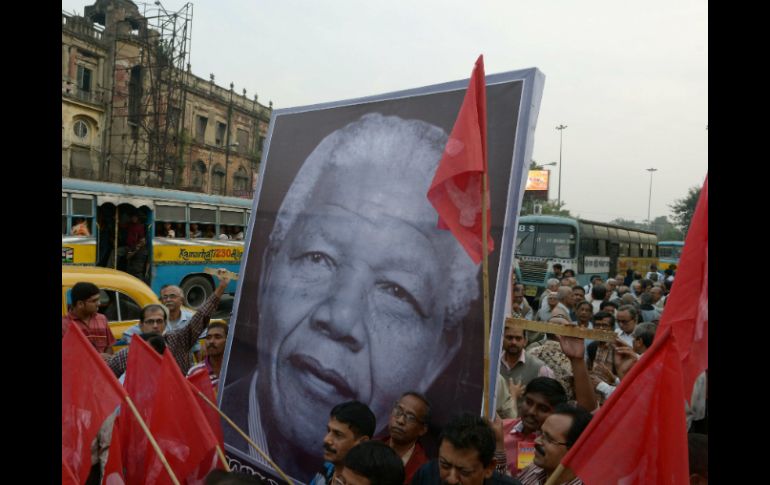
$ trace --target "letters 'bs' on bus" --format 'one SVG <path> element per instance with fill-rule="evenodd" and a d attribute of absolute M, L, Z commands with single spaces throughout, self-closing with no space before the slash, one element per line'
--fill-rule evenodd
<path fill-rule="evenodd" d="M 244 236 L 253 200 L 180 191 L 62 178 L 62 264 L 87 265 L 117 269 L 133 275 L 147 283 L 157 295 L 164 285 L 171 284 L 181 286 L 189 307 L 196 308 L 214 291 L 215 283 L 211 276 L 204 272 L 204 268 L 212 266 L 238 272 L 244 248 Z M 237 283 L 233 281 L 226 291 L 234 294 Z"/>

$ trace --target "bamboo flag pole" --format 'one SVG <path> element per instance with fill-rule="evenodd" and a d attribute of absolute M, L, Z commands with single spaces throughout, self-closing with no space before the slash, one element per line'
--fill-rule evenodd
<path fill-rule="evenodd" d="M 161 461 L 172 480 L 175 485 L 181 485 L 173 472 L 168 462 L 147 426 L 130 397 L 126 393 L 125 397 L 126 401 L 147 437 L 156 453 L 157 453 Z"/>
<path fill-rule="evenodd" d="M 489 297 L 488 256 L 488 228 L 487 213 L 488 175 L 486 169 L 482 176 L 483 180 L 482 187 L 482 239 L 481 237 L 483 259 L 482 263 L 484 310 L 484 380 L 483 393 L 484 413 L 486 413 L 490 398 L 489 394 L 490 390 L 489 374 L 490 360 L 489 350 L 490 344 L 490 320 Z M 493 416 L 491 412 L 488 417 L 492 420 Z"/>
<path fill-rule="evenodd" d="M 246 442 L 256 450 L 281 477 L 284 480 L 289 484 L 293 484 L 293 482 L 252 440 L 226 415 L 199 390 L 196 390 L 199 396 L 211 407 L 219 413 L 222 418 L 246 440 Z"/>
<path fill-rule="evenodd" d="M 560 462 L 559 464 L 552 474 L 550 476 L 546 482 L 545 485 L 556 485 L 557 481 L 560 477 L 565 468 Z"/>
<path fill-rule="evenodd" d="M 216 450 L 221 462 L 225 468 L 225 470 L 229 472 L 231 471 L 224 454 L 222 450 L 219 446 L 220 445 L 216 445 Z"/>

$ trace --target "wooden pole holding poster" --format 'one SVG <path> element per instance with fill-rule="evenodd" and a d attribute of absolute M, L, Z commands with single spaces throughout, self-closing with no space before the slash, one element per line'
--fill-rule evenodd
<path fill-rule="evenodd" d="M 487 238 L 488 232 L 487 210 L 488 204 L 488 177 L 485 160 L 485 169 L 482 175 L 482 236 L 481 240 L 482 246 L 482 267 L 483 289 L 484 335 L 484 364 L 483 397 L 482 401 L 483 409 L 483 413 L 486 414 L 491 396 L 489 396 L 490 390 L 489 367 L 490 369 L 490 320 L 489 297 L 488 258 L 488 242 Z M 490 413 L 489 418 L 493 419 L 493 413 Z"/>

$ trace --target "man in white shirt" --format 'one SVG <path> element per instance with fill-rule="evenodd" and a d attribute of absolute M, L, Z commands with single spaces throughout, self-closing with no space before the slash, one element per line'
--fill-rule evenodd
<path fill-rule="evenodd" d="M 633 338 L 633 333 L 636 327 L 638 320 L 638 313 L 636 309 L 633 305 L 623 305 L 618 309 L 617 314 L 616 321 L 619 327 L 619 328 L 616 332 L 621 340 L 628 344 L 629 346 L 633 346 L 634 336 Z"/>

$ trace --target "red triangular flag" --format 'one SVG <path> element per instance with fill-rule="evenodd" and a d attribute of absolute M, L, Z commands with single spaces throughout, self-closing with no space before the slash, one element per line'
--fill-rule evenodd
<path fill-rule="evenodd" d="M 194 386 L 194 390 L 200 390 L 211 403 L 216 403 L 216 399 L 213 385 L 209 376 L 207 369 L 202 368 L 187 377 L 188 381 Z M 195 392 L 193 392 L 201 409 L 206 416 L 209 424 L 216 437 L 221 448 L 224 449 L 223 434 L 221 421 L 219 413 L 209 405 Z"/>
<path fill-rule="evenodd" d="M 102 482 L 103 485 L 121 485 L 126 483 L 124 475 L 122 455 L 121 444 L 121 438 L 119 421 L 121 416 L 117 416 L 114 421 L 107 461 L 105 465 L 104 474 Z"/>
<path fill-rule="evenodd" d="M 149 423 L 150 429 L 171 467 L 179 480 L 194 479 L 201 479 L 215 467 L 217 439 L 209 427 L 205 416 L 197 404 L 190 385 L 182 375 L 180 369 L 170 352 L 166 352 L 162 359 L 158 381 L 158 388 L 164 391 L 157 393 Z M 173 483 L 156 454 L 148 446 L 145 484 L 168 484 Z"/>
<path fill-rule="evenodd" d="M 595 416 L 562 461 L 563 466 L 571 469 L 586 485 L 682 484 L 689 483 L 686 421 L 680 362 L 674 335 L 667 329 L 656 335 L 653 346 L 647 350 Z"/>
<path fill-rule="evenodd" d="M 79 484 L 85 481 L 91 467 L 91 445 L 104 421 L 122 401 L 125 392 L 108 366 L 76 325 L 70 323 L 70 327 L 62 342 L 62 464 L 67 467 Z"/>
<path fill-rule="evenodd" d="M 482 181 L 487 171 L 487 159 L 486 136 L 487 129 L 485 80 L 482 54 L 476 61 L 463 102 L 428 192 L 427 197 L 439 215 L 438 228 L 449 229 L 477 265 L 482 259 L 482 240 L 487 237 L 489 253 L 494 249 L 494 243 L 490 234 L 491 224 L 491 210 L 487 203 L 487 234 L 482 236 L 482 195 L 489 203 L 489 192 L 482 194 Z"/>
<path fill-rule="evenodd" d="M 658 332 L 670 326 L 678 343 L 683 373 L 683 388 L 689 402 L 694 382 L 702 371 L 708 368 L 708 176 L 701 190 L 700 196 L 689 228 L 672 289 L 663 311 Z"/>
<path fill-rule="evenodd" d="M 125 388 L 145 422 L 149 422 L 156 393 L 158 378 L 160 369 L 161 357 L 153 348 L 142 339 L 134 337 L 129 347 L 124 384 Z M 140 483 L 144 481 L 145 464 L 148 442 L 148 438 L 133 414 L 128 409 L 122 411 L 121 436 L 121 446 L 123 454 L 123 462 L 126 472 L 125 476 L 127 483 Z"/>

